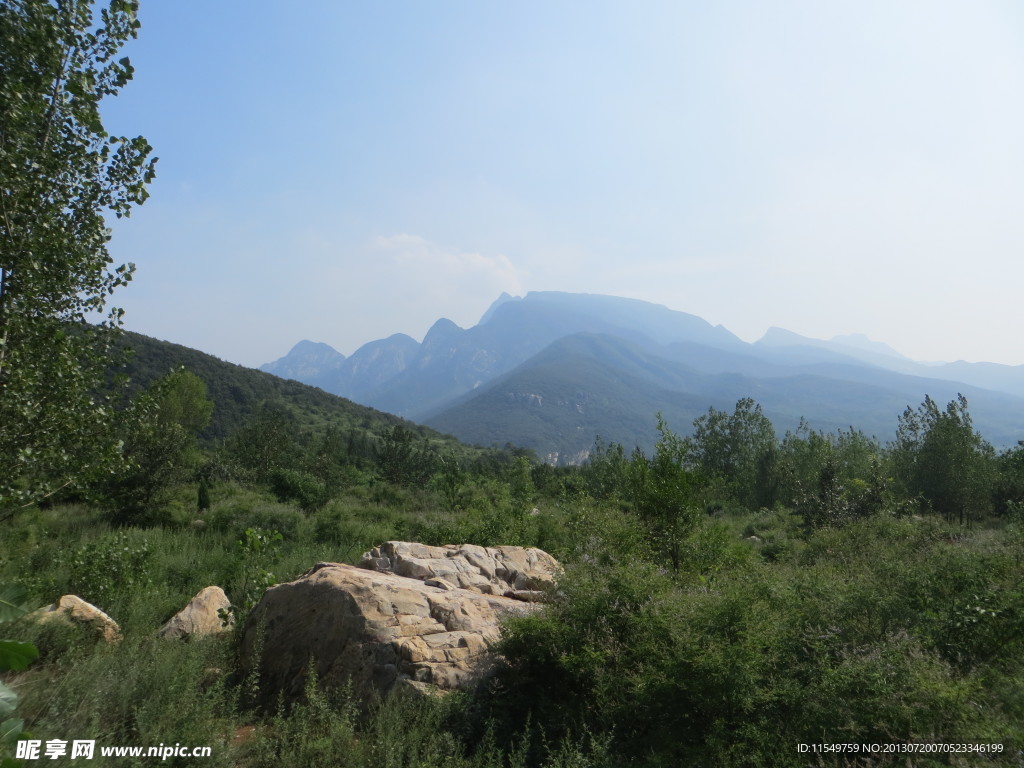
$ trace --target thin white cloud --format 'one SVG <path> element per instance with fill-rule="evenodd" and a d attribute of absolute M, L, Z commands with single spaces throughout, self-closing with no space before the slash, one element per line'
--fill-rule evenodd
<path fill-rule="evenodd" d="M 503 254 L 488 254 L 443 246 L 419 235 L 404 233 L 376 236 L 358 243 L 333 240 L 322 235 L 305 237 L 303 250 L 316 275 L 313 287 L 304 288 L 305 300 L 291 324 L 309 326 L 295 338 L 316 336 L 347 354 L 369 341 L 402 332 L 420 340 L 438 318 L 446 317 L 465 329 L 477 323 L 490 304 L 504 291 L 514 295 L 523 293 L 526 273 Z"/>
<path fill-rule="evenodd" d="M 373 249 L 396 268 L 403 271 L 405 280 L 414 280 L 417 287 L 438 298 L 457 298 L 464 290 L 520 292 L 522 288 L 522 274 L 504 254 L 489 255 L 446 248 L 418 235 L 402 233 L 389 236 L 378 236 L 372 241 Z"/>

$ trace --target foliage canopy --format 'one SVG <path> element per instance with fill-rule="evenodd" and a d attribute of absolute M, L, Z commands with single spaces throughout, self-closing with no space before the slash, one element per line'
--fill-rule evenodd
<path fill-rule="evenodd" d="M 973 428 L 966 398 L 962 394 L 943 410 L 928 396 L 917 410 L 907 408 L 901 416 L 893 453 L 897 474 L 908 496 L 916 496 L 949 519 L 956 517 L 961 523 L 989 509 L 990 501 L 988 497 L 991 480 L 990 475 L 994 451 Z"/>
<path fill-rule="evenodd" d="M 0 479 L 0 510 L 30 503 L 74 482 L 86 470 L 117 460 L 117 444 L 107 431 L 112 416 L 109 404 L 98 395 L 113 331 L 120 326 L 122 310 L 107 307 L 108 297 L 132 278 L 133 264 L 114 267 L 107 248 L 110 234 L 105 216 L 123 217 L 145 200 L 156 162 L 145 139 L 109 135 L 99 115 L 102 98 L 115 95 L 133 76 L 130 60 L 116 57 L 122 45 L 138 33 L 137 1 L 114 0 L 95 17 L 92 0 L 70 0 L 56 4 L 42 0 L 11 0 L 0 5 L 0 294 L 0 464 L 10 469 Z"/>

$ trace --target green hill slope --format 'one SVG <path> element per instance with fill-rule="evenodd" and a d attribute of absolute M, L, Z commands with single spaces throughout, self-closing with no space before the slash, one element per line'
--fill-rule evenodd
<path fill-rule="evenodd" d="M 1024 431 L 1024 413 L 1019 399 L 953 382 L 915 378 L 881 370 L 831 365 L 810 366 L 786 376 L 762 377 L 733 373 L 703 371 L 699 344 L 675 360 L 662 357 L 646 347 L 611 336 L 580 334 L 563 338 L 511 372 L 425 420 L 426 424 L 472 443 L 487 445 L 508 441 L 532 449 L 550 461 L 573 464 L 584 458 L 596 435 L 629 448 L 638 445 L 648 451 L 657 439 L 654 414 L 660 411 L 676 431 L 687 434 L 694 419 L 711 407 L 729 411 L 740 398 L 750 397 L 759 402 L 779 433 L 796 428 L 804 416 L 813 428 L 826 432 L 853 427 L 884 440 L 893 438 L 900 413 L 930 395 L 942 403 L 954 398 L 959 390 L 969 398 L 977 428 L 997 446 L 1012 445 Z"/>
<path fill-rule="evenodd" d="M 124 370 L 130 377 L 130 392 L 138 392 L 176 368 L 183 366 L 205 382 L 214 407 L 211 422 L 200 437 L 208 441 L 223 439 L 236 430 L 262 404 L 275 404 L 284 406 L 293 414 L 302 428 L 313 429 L 329 425 L 346 430 L 362 430 L 377 436 L 399 423 L 432 443 L 456 449 L 459 441 L 433 430 L 292 380 L 285 380 L 268 373 L 226 362 L 195 349 L 129 332 L 124 335 L 123 344 L 133 350 L 132 358 Z"/>

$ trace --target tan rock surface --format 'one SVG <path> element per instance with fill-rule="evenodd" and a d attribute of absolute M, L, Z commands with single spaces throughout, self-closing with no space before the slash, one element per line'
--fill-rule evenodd
<path fill-rule="evenodd" d="M 74 595 L 64 595 L 54 604 L 37 610 L 27 615 L 26 618 L 42 622 L 57 621 L 72 625 L 83 625 L 92 628 L 100 638 L 107 642 L 113 643 L 121 640 L 121 631 L 119 626 L 112 618 L 95 606 Z"/>
<path fill-rule="evenodd" d="M 224 625 L 220 615 L 220 611 L 230 611 L 231 604 L 221 586 L 209 586 L 200 591 L 187 605 L 158 630 L 158 636 L 183 639 L 231 633 L 235 618 L 230 617 L 228 625 Z"/>
<path fill-rule="evenodd" d="M 458 545 L 432 546 L 409 542 L 389 541 L 365 553 L 359 566 L 371 570 L 390 573 L 425 581 L 441 581 L 466 590 L 495 595 L 508 595 L 512 593 L 535 593 L 548 589 L 560 570 L 558 562 L 549 554 L 539 549 L 509 546 L 483 547 L 468 544 Z M 532 595 L 519 598 L 536 601 L 537 595 Z"/>
<path fill-rule="evenodd" d="M 437 586 L 390 572 L 322 562 L 295 581 L 270 587 L 248 617 L 242 645 L 242 668 L 247 674 L 259 665 L 260 699 L 271 706 L 280 691 L 289 702 L 302 696 L 311 658 L 320 684 L 328 688 L 342 686 L 350 679 L 357 695 L 365 695 L 374 689 L 383 693 L 398 685 L 424 691 L 431 685 L 443 690 L 468 687 L 486 672 L 493 659 L 487 648 L 499 635 L 499 619 L 509 614 L 523 614 L 538 609 L 537 605 L 452 585 L 465 583 L 501 589 L 483 569 L 468 569 L 468 560 L 449 556 L 451 549 L 415 545 L 401 548 L 382 545 L 377 556 L 396 563 L 400 570 L 442 582 Z M 529 556 L 509 557 L 500 563 L 528 565 Z M 473 548 L 482 563 L 498 563 L 494 556 Z M 538 562 L 553 558 L 534 549 L 544 557 L 531 556 Z M 434 560 L 445 567 L 424 566 Z"/>

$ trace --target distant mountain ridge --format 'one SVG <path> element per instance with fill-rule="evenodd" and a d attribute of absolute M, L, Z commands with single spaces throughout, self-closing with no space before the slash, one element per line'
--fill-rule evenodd
<path fill-rule="evenodd" d="M 598 295 L 551 292 L 531 292 L 521 299 L 504 294 L 494 302 L 477 325 L 465 330 L 446 318 L 438 320 L 420 343 L 403 334 L 367 343 L 347 358 L 326 345 L 301 341 L 284 357 L 260 367 L 263 371 L 293 378 L 365 404 L 414 419 L 421 418 L 447 402 L 513 369 L 558 339 L 579 332 L 606 333 L 637 341 L 665 343 L 680 338 L 723 347 L 742 347 L 745 343 L 720 326 L 715 327 L 698 317 L 638 300 Z M 330 348 L 336 355 L 326 367 L 310 369 L 310 349 Z"/>
<path fill-rule="evenodd" d="M 534 291 L 519 299 L 502 293 L 474 327 L 465 329 L 442 317 L 419 343 L 403 333 L 366 344 L 347 358 L 324 344 L 301 342 L 287 355 L 261 369 L 308 383 L 371 407 L 423 423 L 467 441 L 483 444 L 514 442 L 560 463 L 581 461 L 598 435 L 628 446 L 653 444 L 655 413 L 661 410 L 675 430 L 686 433 L 693 419 L 711 407 L 730 409 L 737 399 L 748 396 L 760 401 L 780 432 L 795 427 L 802 416 L 820 430 L 855 427 L 887 440 L 895 431 L 898 416 L 907 405 L 916 406 L 928 395 L 943 403 L 962 391 L 969 399 L 976 426 L 995 445 L 1012 445 L 1024 437 L 1024 366 L 958 363 L 931 365 L 914 362 L 884 344 L 857 334 L 818 341 L 775 327 L 752 345 L 696 316 L 634 299 L 586 294 Z"/>
<path fill-rule="evenodd" d="M 835 351 L 869 362 L 879 361 L 880 358 L 892 358 L 912 363 L 910 359 L 901 354 L 888 345 L 881 342 L 876 342 L 861 334 L 854 334 L 834 337 L 830 340 L 822 340 L 806 337 L 778 327 L 770 327 L 756 344 L 769 347 L 806 346 Z"/>

